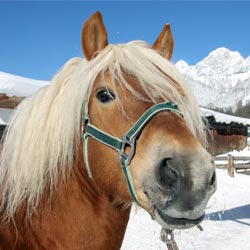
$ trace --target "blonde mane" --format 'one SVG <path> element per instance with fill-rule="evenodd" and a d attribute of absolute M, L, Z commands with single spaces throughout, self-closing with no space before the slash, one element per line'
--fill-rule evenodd
<path fill-rule="evenodd" d="M 154 102 L 158 97 L 162 97 L 166 100 L 170 100 L 178 105 L 192 133 L 204 144 L 205 140 L 204 129 L 200 111 L 187 83 L 174 66 L 149 47 L 145 42 L 135 41 L 127 44 L 109 45 L 94 59 L 88 62 L 84 59 L 74 58 L 68 61 L 61 70 L 51 81 L 50 85 L 41 89 L 37 93 L 23 101 L 17 109 L 10 122 L 8 131 L 5 135 L 3 149 L 1 154 L 0 165 L 1 210 L 5 213 L 6 217 L 12 217 L 20 204 L 26 200 L 29 211 L 33 211 L 37 207 L 46 186 L 49 185 L 52 191 L 57 185 L 59 173 L 65 178 L 71 171 L 81 138 L 80 129 L 82 104 L 88 103 L 94 81 L 101 72 L 109 71 L 115 85 L 118 81 L 121 86 L 127 89 L 139 99 L 140 95 L 133 90 L 123 76 L 125 72 L 135 77 L 150 99 Z M 186 96 L 181 95 L 176 88 L 177 82 L 184 92 Z"/>

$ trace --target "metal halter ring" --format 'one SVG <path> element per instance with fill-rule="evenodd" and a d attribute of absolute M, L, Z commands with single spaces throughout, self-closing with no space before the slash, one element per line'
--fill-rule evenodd
<path fill-rule="evenodd" d="M 129 140 L 126 136 L 121 139 L 122 140 L 121 149 L 120 148 L 119 153 L 120 157 L 126 158 L 125 159 L 127 164 L 131 164 L 130 163 L 135 153 L 135 138 L 130 139 Z M 126 150 L 129 146 L 129 152 L 127 155 Z"/>

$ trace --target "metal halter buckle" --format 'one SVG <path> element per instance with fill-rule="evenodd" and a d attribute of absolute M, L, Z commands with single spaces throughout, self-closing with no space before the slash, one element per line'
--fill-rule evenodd
<path fill-rule="evenodd" d="M 128 166 L 133 157 L 135 152 L 135 138 L 132 138 L 132 140 L 128 139 L 126 136 L 121 139 L 122 140 L 122 144 L 120 149 L 119 151 L 120 157 L 126 158 L 125 159 Z M 129 147 L 129 152 L 128 154 L 125 152 L 128 147 Z"/>

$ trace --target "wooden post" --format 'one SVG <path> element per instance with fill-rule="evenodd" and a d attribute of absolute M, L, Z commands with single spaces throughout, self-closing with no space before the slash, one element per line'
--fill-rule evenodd
<path fill-rule="evenodd" d="M 234 177 L 234 160 L 233 156 L 229 154 L 228 157 L 228 172 L 229 176 Z"/>

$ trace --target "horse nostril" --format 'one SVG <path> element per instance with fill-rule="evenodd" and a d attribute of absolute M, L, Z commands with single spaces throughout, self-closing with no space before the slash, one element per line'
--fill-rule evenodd
<path fill-rule="evenodd" d="M 214 171 L 212 176 L 210 180 L 210 186 L 214 185 L 216 179 L 216 175 L 215 171 Z"/>
<path fill-rule="evenodd" d="M 158 180 L 160 184 L 164 187 L 168 189 L 172 189 L 174 185 L 177 181 L 179 178 L 179 173 L 177 169 L 173 166 L 171 164 L 171 158 L 166 158 L 162 160 L 159 166 L 159 171 Z"/>

